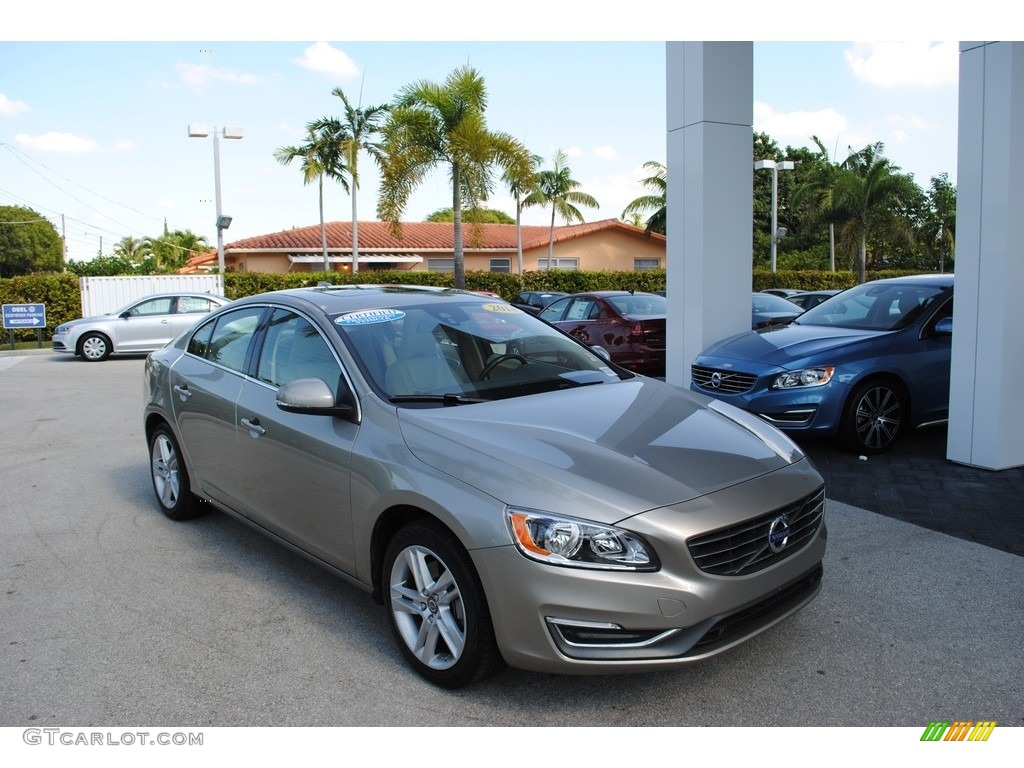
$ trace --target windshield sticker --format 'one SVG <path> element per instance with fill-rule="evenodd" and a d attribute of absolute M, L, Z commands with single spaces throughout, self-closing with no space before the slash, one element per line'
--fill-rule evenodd
<path fill-rule="evenodd" d="M 340 326 L 353 326 L 369 324 L 392 322 L 402 319 L 406 314 L 402 311 L 390 309 L 376 309 L 374 310 L 366 310 L 348 313 L 337 318 L 334 322 Z"/>
<path fill-rule="evenodd" d="M 509 304 L 488 303 L 481 306 L 483 310 L 495 313 L 517 313 L 521 311 L 517 308 Z"/>

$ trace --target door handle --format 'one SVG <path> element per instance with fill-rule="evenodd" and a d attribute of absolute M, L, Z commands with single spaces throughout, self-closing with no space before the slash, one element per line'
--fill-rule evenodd
<path fill-rule="evenodd" d="M 259 418 L 254 418 L 251 420 L 247 418 L 242 418 L 240 421 L 241 425 L 247 429 L 253 438 L 257 438 L 265 434 L 266 430 L 259 424 Z"/>
<path fill-rule="evenodd" d="M 183 403 L 193 394 L 189 390 L 186 385 L 175 385 L 173 389 L 179 396 Z"/>

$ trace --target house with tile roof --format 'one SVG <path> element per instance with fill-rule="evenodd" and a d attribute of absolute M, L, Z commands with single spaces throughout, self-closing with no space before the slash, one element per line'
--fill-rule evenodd
<path fill-rule="evenodd" d="M 521 226 L 523 271 L 554 269 L 597 271 L 626 271 L 665 268 L 666 237 L 659 234 L 647 235 L 643 230 L 613 218 L 596 222 L 556 227 L 551 259 L 549 255 L 549 226 Z M 403 223 L 396 234 L 387 222 L 359 222 L 359 271 L 379 270 L 454 271 L 454 231 L 452 223 L 432 222 Z M 275 273 L 324 271 L 320 228 L 318 224 L 230 242 L 224 246 L 225 270 Z M 517 273 L 518 262 L 515 224 L 463 224 L 464 262 L 466 271 Z M 326 226 L 330 271 L 349 272 L 352 266 L 352 222 L 329 222 Z M 193 274 L 217 269 L 217 255 L 214 251 L 191 258 L 180 272 Z"/>

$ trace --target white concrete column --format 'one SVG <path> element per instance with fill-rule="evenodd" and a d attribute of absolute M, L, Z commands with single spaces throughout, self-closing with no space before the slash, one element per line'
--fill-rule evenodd
<path fill-rule="evenodd" d="M 668 331 L 666 381 L 688 387 L 691 362 L 709 343 L 750 328 L 752 273 L 752 196 L 753 42 L 668 42 L 666 46 L 667 180 L 667 257 Z"/>
<path fill-rule="evenodd" d="M 954 326 L 947 458 L 956 462 L 995 470 L 1024 465 L 1024 336 L 1020 320 L 1024 294 L 1024 42 L 962 42 L 960 48 Z"/>

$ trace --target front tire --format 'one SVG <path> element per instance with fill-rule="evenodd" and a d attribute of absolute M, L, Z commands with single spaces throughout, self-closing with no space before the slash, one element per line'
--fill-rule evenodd
<path fill-rule="evenodd" d="M 845 441 L 850 449 L 861 454 L 877 454 L 885 452 L 892 446 L 908 418 L 908 403 L 903 388 L 893 381 L 878 379 L 862 383 L 854 391 L 848 403 L 844 420 Z"/>
<path fill-rule="evenodd" d="M 112 350 L 110 341 L 105 335 L 98 333 L 89 333 L 83 337 L 79 344 L 78 352 L 86 361 L 97 362 L 104 360 L 110 355 Z"/>
<path fill-rule="evenodd" d="M 168 518 L 178 521 L 194 517 L 202 513 L 197 498 L 192 494 L 188 474 L 177 441 L 171 431 L 166 425 L 162 424 L 154 430 L 150 440 L 151 474 L 154 491 L 162 511 Z"/>
<path fill-rule="evenodd" d="M 382 574 L 387 586 L 386 600 L 389 626 L 402 653 L 418 674 L 434 684 L 451 689 L 462 687 L 478 681 L 492 673 L 501 663 L 488 608 L 479 578 L 466 551 L 447 529 L 428 521 L 416 521 L 399 530 L 389 545 L 383 562 Z"/>

